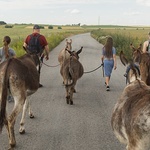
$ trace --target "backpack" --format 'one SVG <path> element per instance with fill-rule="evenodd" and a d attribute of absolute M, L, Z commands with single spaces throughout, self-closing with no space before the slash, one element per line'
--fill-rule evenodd
<path fill-rule="evenodd" d="M 40 42 L 39 37 L 42 35 L 38 34 L 39 35 L 35 36 L 31 34 L 30 37 L 30 38 L 27 48 L 29 52 L 29 53 L 34 54 L 32 53 L 37 54 L 41 54 L 43 50 L 41 45 Z"/>
<path fill-rule="evenodd" d="M 146 51 L 150 53 L 150 41 L 149 39 L 148 44 Z"/>

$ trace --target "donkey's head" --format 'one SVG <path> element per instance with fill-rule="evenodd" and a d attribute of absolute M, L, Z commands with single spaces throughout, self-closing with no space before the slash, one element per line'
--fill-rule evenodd
<path fill-rule="evenodd" d="M 72 57 L 78 60 L 79 59 L 79 55 L 82 51 L 83 47 L 81 47 L 77 52 L 75 51 L 70 51 L 66 50 L 69 52 L 71 59 Z"/>
<path fill-rule="evenodd" d="M 71 51 L 72 49 L 72 44 L 71 46 L 72 42 L 72 39 L 68 40 L 67 38 L 66 41 L 66 48 L 64 49 L 68 49 L 66 50 Z"/>
<path fill-rule="evenodd" d="M 127 74 L 126 80 L 127 78 L 128 83 L 130 83 L 136 80 L 136 79 L 140 79 L 140 72 L 138 67 L 133 60 L 132 58 L 132 60 L 128 60 L 125 56 L 122 50 L 120 53 L 120 59 L 124 66 L 127 66 L 129 71 Z"/>
<path fill-rule="evenodd" d="M 136 48 L 134 47 L 132 43 L 131 42 L 130 47 L 132 50 L 132 57 L 134 54 L 135 53 L 138 51 L 141 53 L 142 53 L 142 44 L 141 44 Z"/>

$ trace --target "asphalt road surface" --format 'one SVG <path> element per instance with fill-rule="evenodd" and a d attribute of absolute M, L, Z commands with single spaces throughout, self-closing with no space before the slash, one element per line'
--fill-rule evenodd
<path fill-rule="evenodd" d="M 15 126 L 15 130 L 16 140 L 17 144 L 15 150 L 125 150 L 125 145 L 120 144 L 114 135 L 111 126 L 110 122 L 111 118 L 112 110 L 115 104 L 121 93 L 126 85 L 125 79 L 123 75 L 125 71 L 125 68 L 117 57 L 117 70 L 113 70 L 113 71 L 110 83 L 110 90 L 108 93 L 104 84 L 104 79 L 103 75 L 102 68 L 90 73 L 86 73 L 79 79 L 77 83 L 76 88 L 77 93 L 73 95 L 74 105 L 67 105 L 65 98 L 65 89 L 62 83 L 62 78 L 59 72 L 61 66 L 54 67 L 58 62 L 57 58 L 60 50 L 65 47 L 65 39 L 54 50 L 50 52 L 50 59 L 47 61 L 43 61 L 48 65 L 54 66 L 53 67 L 49 67 L 43 64 L 42 68 L 41 79 L 41 83 L 45 86 L 41 88 L 33 95 L 30 98 L 32 102 L 32 107 L 35 117 L 34 119 L 30 119 L 27 112 L 26 118 L 26 122 L 25 126 L 26 132 L 23 136 L 18 133 L 21 113 L 18 117 Z M 73 50 L 78 50 L 83 45 L 83 50 L 80 56 L 80 61 L 83 65 L 85 72 L 91 71 L 100 66 L 101 62 L 101 53 L 102 45 L 90 36 L 90 33 L 86 33 L 70 37 L 73 41 L 72 44 Z M 6 150 L 8 147 L 8 141 L 7 132 L 4 126 L 2 133 L 0 136 L 0 150 Z M 7 103 L 9 112 L 12 107 L 14 103 Z"/>

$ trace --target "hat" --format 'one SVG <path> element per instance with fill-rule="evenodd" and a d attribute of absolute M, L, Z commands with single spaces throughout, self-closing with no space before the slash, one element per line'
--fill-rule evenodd
<path fill-rule="evenodd" d="M 39 25 L 35 25 L 34 24 L 33 29 L 40 29 L 40 26 Z"/>

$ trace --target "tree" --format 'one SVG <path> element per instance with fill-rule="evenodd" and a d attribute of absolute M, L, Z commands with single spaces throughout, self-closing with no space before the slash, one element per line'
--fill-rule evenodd
<path fill-rule="evenodd" d="M 0 21 L 0 25 L 3 25 L 8 24 L 6 22 L 2 21 Z"/>

